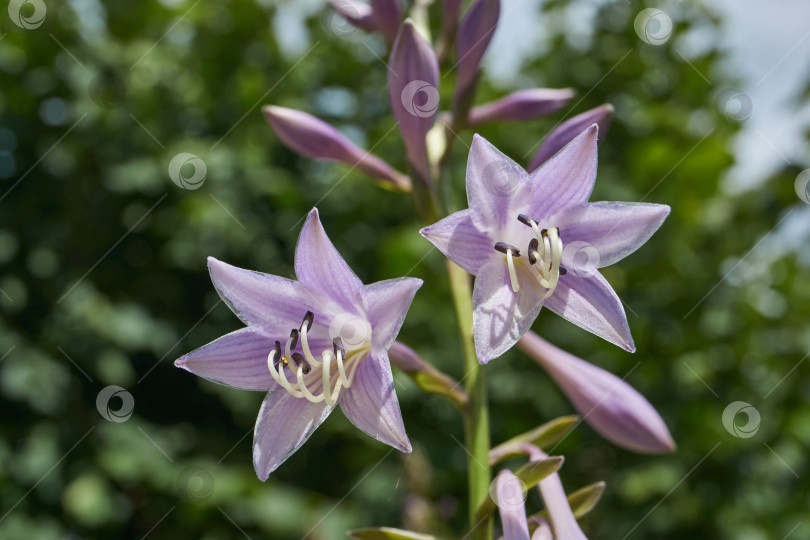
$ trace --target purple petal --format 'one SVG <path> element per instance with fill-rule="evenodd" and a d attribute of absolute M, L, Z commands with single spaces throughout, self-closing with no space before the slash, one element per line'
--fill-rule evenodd
<path fill-rule="evenodd" d="M 529 180 L 526 171 L 482 137 L 476 134 L 473 139 L 467 162 L 466 185 L 469 208 L 472 210 L 472 220 L 479 230 L 492 232 L 502 229 L 515 220 L 518 213 L 514 208 L 521 203 L 522 195 L 526 193 Z"/>
<path fill-rule="evenodd" d="M 388 88 L 392 111 L 401 131 L 411 166 L 426 182 L 429 177 L 425 137 L 431 126 L 439 104 L 438 81 L 438 65 L 436 57 L 431 46 L 414 27 L 409 18 L 402 25 L 391 52 L 389 63 Z"/>
<path fill-rule="evenodd" d="M 352 424 L 372 437 L 403 452 L 411 452 L 412 448 L 406 433 L 394 387 L 392 374 L 387 353 L 370 354 L 359 366 L 351 387 L 343 391 L 339 399 L 341 409 Z"/>
<path fill-rule="evenodd" d="M 463 94 L 469 90 L 476 80 L 482 59 L 494 34 L 497 27 L 500 11 L 500 0 L 474 0 L 463 17 L 459 26 L 456 42 L 457 58 L 458 58 L 457 67 L 456 96 Z"/>
<path fill-rule="evenodd" d="M 394 43 L 398 33 L 402 17 L 402 9 L 400 5 L 400 0 L 370 0 L 372 11 L 372 16 L 375 22 L 377 29 L 382 33 L 389 45 Z"/>
<path fill-rule="evenodd" d="M 471 210 L 467 209 L 450 215 L 434 224 L 424 228 L 419 232 L 445 255 L 468 272 L 476 276 L 481 267 L 498 254 L 493 248 L 495 243 L 488 235 L 474 224 Z"/>
<path fill-rule="evenodd" d="M 295 262 L 295 270 L 299 281 L 321 290 L 340 304 L 340 308 L 346 312 L 357 313 L 358 292 L 364 285 L 350 268 L 329 239 L 320 221 L 317 208 L 313 208 L 301 230 L 296 249 Z"/>
<path fill-rule="evenodd" d="M 472 108 L 469 115 L 468 126 L 473 127 L 489 122 L 512 121 L 523 121 L 545 116 L 563 107 L 574 95 L 574 91 L 570 89 L 554 89 L 537 88 L 517 91 L 498 100 Z"/>
<path fill-rule="evenodd" d="M 630 352 L 634 352 L 635 348 L 622 303 L 611 286 L 597 270 L 592 270 L 588 274 L 576 275 L 573 271 L 560 277 L 556 290 L 545 302 L 546 307 L 576 325 Z"/>
<path fill-rule="evenodd" d="M 176 361 L 175 365 L 203 378 L 238 389 L 266 391 L 277 386 L 270 375 L 267 365 L 267 356 L 274 346 L 274 340 L 253 328 L 244 328 L 221 337 L 216 340 L 185 355 Z"/>
<path fill-rule="evenodd" d="M 611 104 L 605 104 L 575 116 L 564 122 L 547 135 L 537 153 L 532 160 L 527 170 L 533 171 L 561 149 L 585 129 L 594 124 L 598 124 L 600 134 L 604 137 L 607 132 L 614 109 Z"/>
<path fill-rule="evenodd" d="M 524 485 L 510 470 L 502 470 L 495 479 L 495 489 L 496 501 L 501 519 L 504 540 L 530 540 L 524 502 L 525 500 Z"/>
<path fill-rule="evenodd" d="M 530 332 L 521 340 L 520 347 L 543 366 L 563 391 L 577 410 L 594 429 L 608 440 L 623 448 L 640 453 L 667 453 L 675 451 L 675 444 L 663 420 L 654 408 L 642 395 L 621 379 L 552 345 L 535 334 Z"/>
<path fill-rule="evenodd" d="M 587 540 L 578 523 L 570 507 L 558 473 L 553 473 L 539 483 L 538 488 L 549 516 L 554 533 L 554 538 L 569 540 Z M 532 447 L 529 453 L 531 460 L 547 459 L 548 455 L 538 448 Z"/>
<path fill-rule="evenodd" d="M 264 106 L 263 111 L 268 122 L 283 143 L 297 153 L 314 159 L 333 160 L 339 161 L 359 170 L 372 178 L 389 181 L 400 187 L 409 186 L 408 178 L 396 171 L 382 159 L 356 146 L 331 125 L 311 115 L 297 110 L 274 106 Z"/>
<path fill-rule="evenodd" d="M 408 310 L 417 291 L 424 282 L 420 279 L 403 277 L 374 283 L 363 287 L 359 293 L 365 304 L 368 321 L 372 328 L 372 345 L 375 352 L 385 352 L 394 341 L 403 323 Z"/>
<path fill-rule="evenodd" d="M 566 240 L 566 245 L 576 250 L 587 250 L 590 268 L 599 268 L 611 265 L 637 250 L 657 231 L 670 212 L 669 206 L 656 204 L 609 202 L 598 202 L 564 208 L 549 220 L 559 227 Z M 576 264 L 577 258 L 571 248 L 567 254 L 564 247 L 563 266 L 569 267 L 567 259 Z"/>
<path fill-rule="evenodd" d="M 333 409 L 323 402 L 314 404 L 303 398 L 294 397 L 283 389 L 279 389 L 268 393 L 263 402 L 255 425 L 253 451 L 254 465 L 258 478 L 263 481 L 293 453 L 304 444 L 311 434 L 326 418 Z"/>
<path fill-rule="evenodd" d="M 597 140 L 598 128 L 593 124 L 578 135 L 560 151 L 531 174 L 529 183 L 533 193 L 528 211 L 528 214 L 538 220 L 549 217 L 557 210 L 569 206 L 587 202 L 593 189 L 597 168 Z"/>
<path fill-rule="evenodd" d="M 372 7 L 366 3 L 353 0 L 330 0 L 330 4 L 334 10 L 353 25 L 368 32 L 372 32 L 378 30 L 377 25 L 372 13 Z"/>
<path fill-rule="evenodd" d="M 208 266 L 212 281 L 220 296 L 233 312 L 245 323 L 276 339 L 280 336 L 288 335 L 291 328 L 297 327 L 308 309 L 313 311 L 316 315 L 323 314 L 321 307 L 328 299 L 316 289 L 285 278 L 239 268 L 209 257 Z"/>
<path fill-rule="evenodd" d="M 509 350 L 531 326 L 543 305 L 543 300 L 538 297 L 528 284 L 529 277 L 523 275 L 518 266 L 518 280 L 525 285 L 518 293 L 514 293 L 511 287 L 507 266 L 503 261 L 495 259 L 482 268 L 475 280 L 473 296 L 474 311 L 473 316 L 475 346 L 478 359 L 481 364 L 485 364 Z"/>

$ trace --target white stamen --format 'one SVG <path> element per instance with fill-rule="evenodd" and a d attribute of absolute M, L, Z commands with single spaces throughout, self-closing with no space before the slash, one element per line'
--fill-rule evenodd
<path fill-rule="evenodd" d="M 519 292 L 520 288 L 516 274 L 511 248 L 506 250 L 507 262 L 512 289 L 515 293 Z"/>
<path fill-rule="evenodd" d="M 303 373 L 306 367 L 303 362 L 298 366 L 292 359 L 292 335 L 287 339 L 282 357 L 278 360 L 276 349 L 271 350 L 267 358 L 268 370 L 275 381 L 294 397 L 303 398 L 313 403 L 325 402 L 328 406 L 332 407 L 336 405 L 341 390 L 352 385 L 357 369 L 367 351 L 357 351 L 352 356 L 351 364 L 348 368 L 348 376 L 343 353 L 339 348 L 336 355 L 330 348 L 323 351 L 320 360 L 316 360 L 309 346 L 308 339 L 309 325 L 303 323 L 298 334 L 301 342 L 301 349 L 310 369 L 308 373 Z M 295 377 L 291 382 L 286 376 L 285 367 L 290 367 Z M 337 377 L 332 378 L 333 359 L 337 367 Z M 312 392 L 313 385 L 321 387 L 321 392 L 316 394 Z"/>

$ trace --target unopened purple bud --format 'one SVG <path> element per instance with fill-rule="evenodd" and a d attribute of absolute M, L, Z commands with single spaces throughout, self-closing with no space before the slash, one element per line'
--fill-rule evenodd
<path fill-rule="evenodd" d="M 552 345 L 530 330 L 519 342 L 519 347 L 545 369 L 592 428 L 609 441 L 625 449 L 641 453 L 669 453 L 674 451 L 676 446 L 663 420 L 650 403 L 638 392 L 618 377 L 568 353 Z"/>
<path fill-rule="evenodd" d="M 532 160 L 527 170 L 531 173 L 549 158 L 555 154 L 584 130 L 594 124 L 598 124 L 600 139 L 606 134 L 614 109 L 611 104 L 604 104 L 593 109 L 586 111 L 567 120 L 561 124 L 546 136 L 537 153 Z"/>
<path fill-rule="evenodd" d="M 392 111 L 401 131 L 411 166 L 426 183 L 429 177 L 426 143 L 426 136 L 430 128 L 439 105 L 438 78 L 438 63 L 432 47 L 415 28 L 412 22 L 409 18 L 402 25 L 390 55 L 388 79 L 388 88 Z"/>
<path fill-rule="evenodd" d="M 468 125 L 472 127 L 491 122 L 506 121 L 524 121 L 544 116 L 561 109 L 576 93 L 571 89 L 556 89 L 536 88 L 517 91 L 495 101 L 472 108 L 469 115 Z"/>
<path fill-rule="evenodd" d="M 358 147 L 331 125 L 309 114 L 297 110 L 275 106 L 264 106 L 263 111 L 268 122 L 281 141 L 292 150 L 306 157 L 315 159 L 339 161 L 358 169 L 372 178 L 392 182 L 396 188 L 408 190 L 411 184 L 408 178 L 395 170 L 381 159 Z"/>
<path fill-rule="evenodd" d="M 444 43 L 451 43 L 455 38 L 458 25 L 460 11 L 462 6 L 462 0 L 443 0 L 442 28 Z"/>
<path fill-rule="evenodd" d="M 457 61 L 457 71 L 456 94 L 457 99 L 469 92 L 476 81 L 482 59 L 495 32 L 499 18 L 500 8 L 500 0 L 475 0 L 470 6 L 461 21 L 456 39 Z"/>
<path fill-rule="evenodd" d="M 371 4 L 372 16 L 377 30 L 381 32 L 389 45 L 393 44 L 398 34 L 400 25 L 402 18 L 402 9 L 400 4 L 400 0 L 371 0 Z"/>
<path fill-rule="evenodd" d="M 366 3 L 353 0 L 330 0 L 331 7 L 345 19 L 354 26 L 368 32 L 372 32 L 378 29 L 374 18 L 372 14 L 372 6 Z"/>

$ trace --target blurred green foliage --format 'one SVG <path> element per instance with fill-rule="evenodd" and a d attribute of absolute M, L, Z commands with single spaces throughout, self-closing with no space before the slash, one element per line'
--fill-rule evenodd
<path fill-rule="evenodd" d="M 24 31 L 2 15 L 0 50 L 0 538 L 340 538 L 348 528 L 387 524 L 456 535 L 465 529 L 465 455 L 460 417 L 446 400 L 420 394 L 407 378 L 396 373 L 397 388 L 414 453 L 402 456 L 356 430 L 338 413 L 331 416 L 306 445 L 262 485 L 251 468 L 251 431 L 262 395 L 216 386 L 171 366 L 177 356 L 241 326 L 209 284 L 205 260 L 210 255 L 242 267 L 288 276 L 300 222 L 314 204 L 338 248 L 365 283 L 408 274 L 425 279 L 400 337 L 441 369 L 461 379 L 460 352 L 442 257 L 420 237 L 409 199 L 375 188 L 356 172 L 300 158 L 278 144 L 258 110 L 266 102 L 299 108 L 325 118 L 402 170 L 406 163 L 388 106 L 383 42 L 364 34 L 338 35 L 317 2 L 135 2 L 75 0 L 48 3 L 43 26 Z M 797 170 L 788 168 L 751 192 L 731 196 L 718 180 L 733 161 L 728 145 L 739 126 L 717 111 L 707 82 L 674 51 L 677 39 L 657 48 L 640 43 L 632 25 L 639 7 L 617 0 L 599 7 L 591 40 L 571 39 L 558 23 L 570 7 L 560 0 L 544 4 L 550 52 L 524 65 L 521 86 L 575 87 L 581 97 L 571 114 L 611 101 L 617 114 L 602 145 L 595 200 L 645 200 L 672 205 L 671 217 L 646 247 L 604 273 L 625 302 L 639 352 L 632 356 L 543 311 L 534 329 L 571 351 L 623 377 L 650 399 L 668 423 L 680 449 L 674 456 L 646 458 L 615 449 L 582 425 L 555 452 L 567 456 L 561 474 L 567 490 L 605 479 L 607 494 L 583 525 L 591 538 L 708 538 L 747 539 L 781 538 L 799 522 L 809 522 L 803 453 L 810 440 L 806 367 L 798 363 L 808 349 L 809 281 L 794 248 L 744 256 L 789 211 L 808 213 L 792 189 Z M 497 443 L 573 409 L 538 367 L 514 351 L 486 368 L 492 406 L 492 438 Z M 517 160 L 527 162 L 533 147 L 562 116 L 485 128 L 480 132 Z M 734 438 L 720 424 L 724 406 L 739 399 L 757 406 L 763 419 L 754 438 Z M 208 167 L 205 184 L 195 191 L 179 189 L 167 176 L 168 163 L 180 151 L 198 154 Z M 134 396 L 134 414 L 124 422 L 106 421 L 96 408 L 96 395 L 108 384 L 125 388 Z M 698 26 L 713 29 L 718 21 L 699 4 L 686 2 L 671 10 L 678 36 Z M 714 41 L 692 63 L 719 88 L 730 85 L 721 47 Z M 304 13 L 305 48 L 283 55 L 278 38 L 296 10 Z M 464 147 L 458 143 L 452 175 L 456 206 L 464 204 Z M 484 78 L 479 103 L 503 94 Z M 430 7 L 438 29 L 439 3 Z M 532 493 L 530 510 L 541 508 Z"/>

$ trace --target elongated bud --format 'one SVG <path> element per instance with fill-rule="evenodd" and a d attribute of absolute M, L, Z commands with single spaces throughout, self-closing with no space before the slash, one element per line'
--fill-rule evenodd
<path fill-rule="evenodd" d="M 475 0 L 470 6 L 461 21 L 456 38 L 457 63 L 456 67 L 457 73 L 456 88 L 454 98 L 454 110 L 456 114 L 463 117 L 458 119 L 459 123 L 464 123 L 474 96 L 475 87 L 482 59 L 495 32 L 499 18 L 500 8 L 500 0 Z"/>
<path fill-rule="evenodd" d="M 377 30 L 381 32 L 389 45 L 393 44 L 397 37 L 402 17 L 402 9 L 400 4 L 400 0 L 370 0 L 373 20 Z"/>
<path fill-rule="evenodd" d="M 373 32 L 378 30 L 376 22 L 372 14 L 372 8 L 369 4 L 355 0 L 330 0 L 331 7 L 345 19 L 354 26 L 368 32 Z"/>
<path fill-rule="evenodd" d="M 264 106 L 263 111 L 268 122 L 281 141 L 292 150 L 304 156 L 315 159 L 339 161 L 359 170 L 373 178 L 389 182 L 398 189 L 406 191 L 410 188 L 410 180 L 379 158 L 363 150 L 350 141 L 335 128 L 329 124 L 313 116 L 298 110 L 275 106 Z"/>
<path fill-rule="evenodd" d="M 675 451 L 675 444 L 662 418 L 647 400 L 638 392 L 618 377 L 570 354 L 552 345 L 530 330 L 518 343 L 519 347 L 545 369 L 592 428 L 609 441 L 625 449 L 641 453 L 668 453 Z"/>
<path fill-rule="evenodd" d="M 575 94 L 572 89 L 553 89 L 537 88 L 517 91 L 495 101 L 472 108 L 469 115 L 468 125 L 472 127 L 491 122 L 508 121 L 524 121 L 544 116 L 556 111 L 565 105 Z"/>
<path fill-rule="evenodd" d="M 426 136 L 430 128 L 439 105 L 438 78 L 438 65 L 436 57 L 431 46 L 418 32 L 409 18 L 402 24 L 392 50 L 389 63 L 388 84 L 389 94 L 392 110 L 401 131 L 411 166 L 425 183 L 429 184 L 429 172 L 426 143 Z"/>
<path fill-rule="evenodd" d="M 510 470 L 503 470 L 496 477 L 492 488 L 501 519 L 504 540 L 530 540 L 529 531 L 525 507 L 525 485 Z"/>
<path fill-rule="evenodd" d="M 441 43 L 439 47 L 439 58 L 444 61 L 452 48 L 452 44 L 454 43 L 458 26 L 460 12 L 463 0 L 444 0 L 442 14 L 442 34 Z"/>
<path fill-rule="evenodd" d="M 604 104 L 593 109 L 586 111 L 567 120 L 561 124 L 546 136 L 537 153 L 532 160 L 527 170 L 531 173 L 549 158 L 555 154 L 584 130 L 594 124 L 598 124 L 600 139 L 606 134 L 614 109 L 611 104 Z"/>

